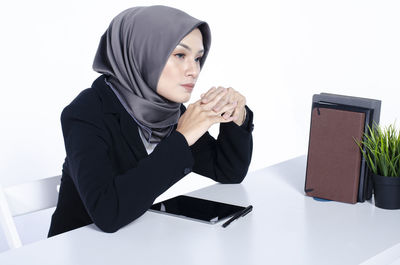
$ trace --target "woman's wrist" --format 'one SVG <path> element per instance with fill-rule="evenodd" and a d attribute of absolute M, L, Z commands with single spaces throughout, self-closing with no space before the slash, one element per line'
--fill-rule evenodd
<path fill-rule="evenodd" d="M 247 112 L 245 107 L 244 106 L 243 110 L 242 114 L 243 113 L 242 117 L 239 116 L 240 122 L 235 122 L 238 126 L 242 126 L 244 123 L 246 119 Z"/>
<path fill-rule="evenodd" d="M 247 114 L 246 108 L 244 106 L 244 114 L 243 119 L 241 124 L 242 126 L 244 122 L 245 122 Z"/>

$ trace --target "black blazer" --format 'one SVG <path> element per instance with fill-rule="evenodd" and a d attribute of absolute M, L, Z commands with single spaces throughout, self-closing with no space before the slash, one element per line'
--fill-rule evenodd
<path fill-rule="evenodd" d="M 220 125 L 220 131 L 217 141 L 207 132 L 191 148 L 182 134 L 174 130 L 171 135 L 159 143 L 152 153 L 148 155 L 139 134 L 137 125 L 105 82 L 105 75 L 97 78 L 91 87 L 83 91 L 62 111 L 61 120 L 66 152 L 66 158 L 63 166 L 61 184 L 57 207 L 52 217 L 49 236 L 59 234 L 94 222 L 104 232 L 113 232 L 131 222 L 146 212 L 157 197 L 191 171 L 201 174 L 221 183 L 239 183 L 246 177 L 252 154 L 252 145 L 253 115 L 250 109 L 246 107 L 247 113 L 246 122 L 240 127 L 232 122 Z M 182 104 L 182 113 L 186 110 Z"/>

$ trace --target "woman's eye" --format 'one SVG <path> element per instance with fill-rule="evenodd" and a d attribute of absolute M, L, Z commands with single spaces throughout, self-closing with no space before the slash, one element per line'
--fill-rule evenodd
<path fill-rule="evenodd" d="M 185 55 L 182 53 L 177 53 L 179 54 L 175 54 L 176 57 L 181 59 L 184 58 Z"/>
<path fill-rule="evenodd" d="M 202 58 L 203 57 L 199 57 L 194 60 L 197 62 L 199 62 Z"/>

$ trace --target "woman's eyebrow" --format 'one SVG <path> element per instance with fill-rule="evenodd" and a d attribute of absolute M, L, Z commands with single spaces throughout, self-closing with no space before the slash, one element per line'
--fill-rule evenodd
<path fill-rule="evenodd" d="M 181 46 L 190 51 L 192 51 L 190 47 L 187 45 L 183 43 L 180 43 L 177 45 Z M 199 53 L 203 53 L 204 51 L 204 49 L 200 50 L 198 52 L 199 55 Z"/>

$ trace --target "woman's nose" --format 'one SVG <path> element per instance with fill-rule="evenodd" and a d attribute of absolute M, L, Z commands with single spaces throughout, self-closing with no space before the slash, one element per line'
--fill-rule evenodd
<path fill-rule="evenodd" d="M 197 62 L 193 60 L 193 61 L 188 62 L 186 68 L 186 76 L 191 76 L 196 79 L 200 71 L 200 68 L 198 62 Z"/>

